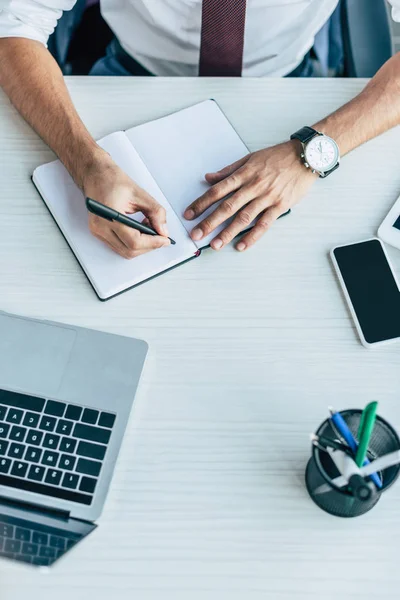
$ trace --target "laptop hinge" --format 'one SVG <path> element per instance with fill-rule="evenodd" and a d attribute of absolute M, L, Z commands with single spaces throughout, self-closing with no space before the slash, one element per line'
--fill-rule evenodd
<path fill-rule="evenodd" d="M 18 508 L 26 510 L 33 513 L 51 516 L 51 517 L 56 518 L 63 521 L 68 521 L 70 517 L 70 512 L 52 508 L 19 500 L 11 499 L 0 496 L 0 503 L 13 508 Z"/>

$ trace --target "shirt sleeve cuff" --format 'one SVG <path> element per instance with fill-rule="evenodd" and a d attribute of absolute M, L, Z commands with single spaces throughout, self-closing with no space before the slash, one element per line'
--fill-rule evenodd
<path fill-rule="evenodd" d="M 0 38 L 4 38 L 11 37 L 32 39 L 41 43 L 46 47 L 48 39 L 57 24 L 57 20 L 55 20 L 53 27 L 44 29 L 40 27 L 36 27 L 24 22 L 15 16 L 5 11 L 0 11 Z"/>

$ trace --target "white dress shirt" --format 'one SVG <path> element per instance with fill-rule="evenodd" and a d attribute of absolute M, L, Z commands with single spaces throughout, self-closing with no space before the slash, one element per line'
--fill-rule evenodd
<path fill-rule="evenodd" d="M 202 0 L 101 0 L 100 4 L 103 16 L 126 51 L 152 73 L 162 76 L 196 76 L 198 72 L 201 25 Z M 297 67 L 313 44 L 315 35 L 329 18 L 339 0 L 247 0 L 243 69 L 243 76 L 284 76 Z M 76 0 L 0 0 L 0 37 L 21 37 L 33 39 L 46 44 L 63 10 L 71 10 Z M 400 20 L 400 0 L 389 0 L 393 6 L 392 14 L 395 20 Z"/>

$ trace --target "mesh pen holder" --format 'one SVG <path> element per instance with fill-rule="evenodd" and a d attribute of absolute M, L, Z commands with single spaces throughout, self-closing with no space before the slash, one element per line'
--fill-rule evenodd
<path fill-rule="evenodd" d="M 359 516 L 371 510 L 378 502 L 383 492 L 389 488 L 398 478 L 400 471 L 400 465 L 392 466 L 379 473 L 382 481 L 382 489 L 376 489 L 369 500 L 361 500 L 353 495 L 351 489 L 347 486 L 339 488 L 331 481 L 340 475 L 328 453 L 313 445 L 312 450 L 312 455 L 307 465 L 305 477 L 307 489 L 313 501 L 323 510 L 332 515 L 349 518 Z M 400 439 L 393 427 L 382 418 L 377 415 L 367 455 L 370 461 L 391 452 L 400 450 Z M 362 411 L 357 409 L 351 409 L 340 412 L 355 437 L 357 436 Z M 326 419 L 315 434 L 332 439 L 337 439 L 337 434 L 331 423 L 330 419 Z"/>

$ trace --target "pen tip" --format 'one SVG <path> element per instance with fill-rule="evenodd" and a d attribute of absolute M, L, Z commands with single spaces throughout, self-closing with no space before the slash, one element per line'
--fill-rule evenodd
<path fill-rule="evenodd" d="M 331 415 L 335 414 L 336 412 L 332 406 L 329 406 L 328 408 L 328 412 L 329 411 Z"/>
<path fill-rule="evenodd" d="M 310 435 L 310 440 L 313 442 L 317 442 L 319 438 L 318 437 L 316 434 L 312 433 Z"/>

